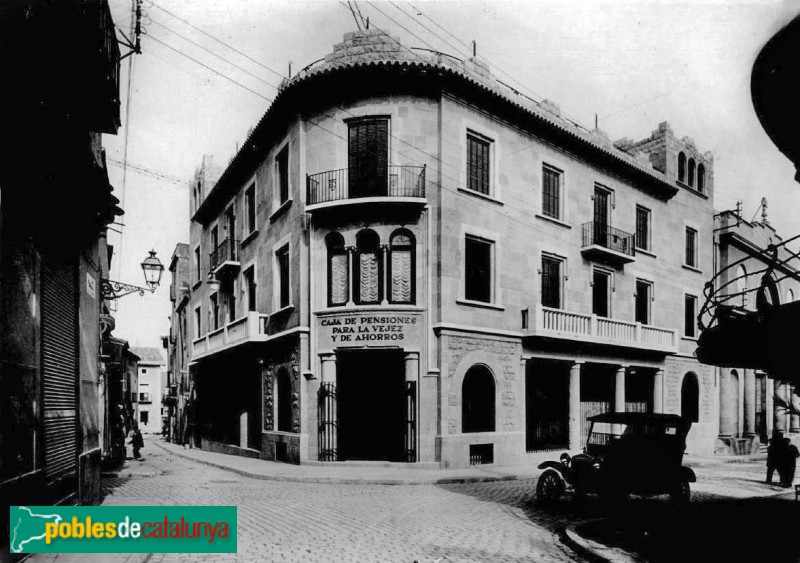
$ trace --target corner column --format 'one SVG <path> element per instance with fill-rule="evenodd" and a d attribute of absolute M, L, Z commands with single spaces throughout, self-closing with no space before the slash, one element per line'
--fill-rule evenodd
<path fill-rule="evenodd" d="M 615 379 L 614 400 L 613 407 L 615 412 L 625 412 L 626 408 L 625 401 L 625 381 L 627 366 L 619 366 L 616 372 Z M 615 433 L 621 432 L 619 425 L 615 425 Z"/>
<path fill-rule="evenodd" d="M 663 393 L 664 373 L 664 369 L 657 369 L 653 378 L 653 413 L 664 413 L 663 400 Z"/>
<path fill-rule="evenodd" d="M 336 357 L 333 352 L 320 354 L 321 368 L 321 395 L 319 399 L 322 403 L 322 408 L 319 433 L 318 456 L 318 461 L 339 461 L 338 446 L 338 431 L 336 423 L 338 416 L 335 392 L 336 374 Z"/>
<path fill-rule="evenodd" d="M 756 435 L 756 381 L 754 369 L 744 369 L 744 437 L 752 437 Z"/>
<path fill-rule="evenodd" d="M 768 440 L 771 438 L 774 426 L 774 418 L 772 414 L 774 411 L 774 380 L 765 374 L 766 389 L 765 392 L 765 408 L 766 416 L 765 414 L 766 435 Z"/>
<path fill-rule="evenodd" d="M 783 433 L 787 431 L 786 412 L 781 407 L 774 405 L 773 415 L 774 417 L 774 429 L 779 432 Z M 778 381 L 775 386 L 775 392 L 778 397 L 784 401 L 786 400 L 786 384 Z"/>
<path fill-rule="evenodd" d="M 728 368 L 723 368 L 720 372 L 720 393 L 719 416 L 719 436 L 724 437 L 733 437 L 737 432 L 738 427 L 739 405 L 738 400 L 739 382 L 738 377 L 735 377 Z"/>
<path fill-rule="evenodd" d="M 581 371 L 583 362 L 574 362 L 570 368 L 569 383 L 568 431 L 569 441 L 569 450 L 579 450 L 581 446 L 580 441 L 581 430 L 580 419 L 580 387 Z"/>

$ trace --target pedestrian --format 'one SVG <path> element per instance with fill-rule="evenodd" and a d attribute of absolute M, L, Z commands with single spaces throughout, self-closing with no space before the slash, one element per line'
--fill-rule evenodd
<path fill-rule="evenodd" d="M 795 475 L 797 458 L 800 457 L 800 451 L 795 445 L 791 444 L 789 438 L 784 438 L 784 442 L 786 450 L 784 456 L 785 456 L 784 467 L 784 473 L 782 483 L 783 487 L 790 487 L 793 483 Z"/>
<path fill-rule="evenodd" d="M 185 422 L 183 440 L 183 446 L 185 449 L 188 443 L 189 448 L 194 448 L 195 436 L 195 413 L 194 400 L 190 399 L 186 404 L 184 410 Z"/>
<path fill-rule="evenodd" d="M 144 447 L 143 437 L 138 427 L 134 431 L 131 440 L 131 444 L 133 451 L 134 459 L 141 460 L 140 449 Z"/>
<path fill-rule="evenodd" d="M 775 430 L 769 442 L 769 445 L 767 451 L 767 467 L 766 484 L 772 484 L 774 471 L 777 470 L 780 483 L 783 482 L 782 470 L 781 463 L 785 453 L 784 448 L 783 436 L 779 431 Z"/>

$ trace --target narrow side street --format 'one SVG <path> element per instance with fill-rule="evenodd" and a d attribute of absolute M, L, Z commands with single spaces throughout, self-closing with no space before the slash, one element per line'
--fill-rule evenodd
<path fill-rule="evenodd" d="M 367 485 L 291 482 L 252 478 L 200 463 L 166 451 L 150 437 L 147 442 L 144 461 L 136 465 L 131 460 L 119 476 L 103 478 L 104 505 L 238 505 L 239 554 L 155 554 L 136 557 L 118 556 L 112 561 L 308 561 L 312 562 L 351 561 L 421 562 L 486 561 L 581 561 L 585 560 L 559 539 L 562 528 L 603 518 L 603 508 L 592 498 L 579 510 L 568 497 L 551 507 L 540 506 L 535 499 L 535 479 L 441 485 Z M 763 460 L 737 463 L 710 462 L 694 466 L 699 478 L 693 488 L 692 511 L 734 510 L 746 499 L 766 497 L 775 502 L 793 498 L 795 492 L 763 484 Z M 647 517 L 670 512 L 666 498 L 646 500 L 634 498 L 630 506 L 631 513 Z M 95 561 L 83 556 L 38 556 L 31 561 L 76 561 Z M 241 458 L 229 456 L 232 467 Z M 718 540 L 708 536 L 709 547 Z"/>

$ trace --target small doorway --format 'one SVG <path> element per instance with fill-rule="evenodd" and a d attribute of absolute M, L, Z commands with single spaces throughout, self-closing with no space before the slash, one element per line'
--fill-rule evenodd
<path fill-rule="evenodd" d="M 403 351 L 399 350 L 364 350 L 342 351 L 337 354 L 338 444 L 339 460 L 363 460 L 406 461 L 406 400 L 405 366 Z"/>

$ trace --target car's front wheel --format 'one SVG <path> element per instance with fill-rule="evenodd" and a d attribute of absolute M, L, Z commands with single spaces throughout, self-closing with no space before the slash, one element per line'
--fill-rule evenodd
<path fill-rule="evenodd" d="M 691 493 L 690 483 L 685 480 L 681 481 L 671 494 L 672 501 L 676 504 L 684 505 L 690 503 Z"/>
<path fill-rule="evenodd" d="M 536 490 L 537 500 L 544 503 L 557 501 L 562 495 L 565 489 L 563 479 L 558 475 L 556 471 L 551 469 L 544 472 L 538 479 Z"/>

